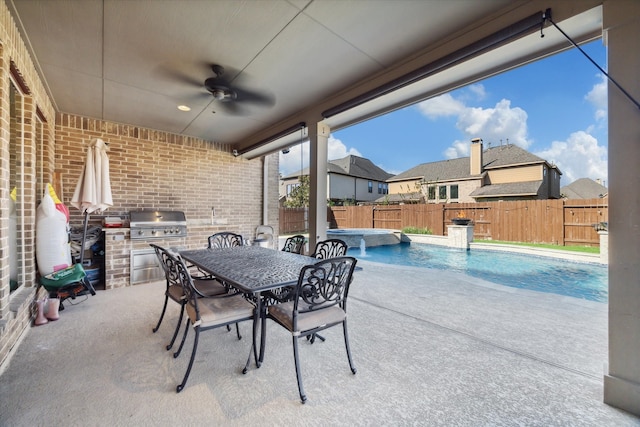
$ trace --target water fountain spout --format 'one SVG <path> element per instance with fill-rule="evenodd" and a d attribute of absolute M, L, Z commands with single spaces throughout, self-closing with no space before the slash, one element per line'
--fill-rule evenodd
<path fill-rule="evenodd" d="M 366 243 L 363 237 L 360 241 L 360 256 L 362 257 L 366 257 Z"/>

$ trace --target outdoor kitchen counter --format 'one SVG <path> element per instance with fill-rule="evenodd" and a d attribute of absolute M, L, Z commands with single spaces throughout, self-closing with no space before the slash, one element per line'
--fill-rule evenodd
<path fill-rule="evenodd" d="M 159 238 L 151 240 L 130 240 L 130 227 L 104 227 L 105 239 L 105 290 L 131 286 L 131 251 L 150 249 L 149 242 L 165 247 L 179 247 L 185 249 L 199 249 L 207 247 L 207 239 L 210 235 L 220 231 L 240 229 L 240 225 L 230 224 L 222 225 L 188 225 L 187 237 L 169 239 Z"/>

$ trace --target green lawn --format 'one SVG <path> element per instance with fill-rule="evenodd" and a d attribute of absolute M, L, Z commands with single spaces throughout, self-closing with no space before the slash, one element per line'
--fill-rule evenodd
<path fill-rule="evenodd" d="M 495 244 L 505 244 L 521 246 L 534 247 L 547 249 L 568 251 L 584 253 L 600 254 L 600 247 L 574 246 L 562 246 L 550 244 L 540 244 L 532 243 L 512 242 L 505 241 L 487 240 L 475 240 L 474 238 L 474 242 L 480 243 Z"/>

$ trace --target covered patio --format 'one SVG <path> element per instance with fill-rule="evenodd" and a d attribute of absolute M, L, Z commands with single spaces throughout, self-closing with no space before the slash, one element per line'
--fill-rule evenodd
<path fill-rule="evenodd" d="M 448 426 L 521 425 L 640 426 L 640 419 L 602 402 L 602 365 L 607 357 L 607 304 L 504 287 L 456 273 L 362 262 L 363 270 L 356 273 L 349 298 L 349 326 L 353 354 L 358 372 L 353 376 L 349 370 L 340 328 L 325 330 L 326 342 L 301 343 L 301 359 L 309 401 L 302 407 L 297 391 L 290 336 L 274 324 L 269 323 L 266 359 L 261 368 L 241 374 L 250 347 L 248 323 L 241 329 L 245 337 L 239 342 L 234 333 L 222 329 L 203 334 L 191 378 L 180 395 L 174 392 L 187 364 L 189 349 L 176 360 L 163 347 L 169 340 L 178 310 L 177 304 L 171 304 L 169 315 L 156 335 L 151 332 L 161 308 L 164 283 L 158 282 L 113 290 L 64 309 L 59 320 L 29 331 L 0 380 L 3 425 L 204 425 L 439 425 Z M 191 347 L 193 333 L 186 346 Z"/>
<path fill-rule="evenodd" d="M 73 188 L 86 140 L 107 137 L 113 162 L 114 205 L 108 213 L 125 216 L 133 209 L 163 207 L 188 211 L 190 248 L 201 245 L 208 233 L 229 228 L 249 236 L 258 224 L 277 224 L 277 152 L 305 139 L 310 139 L 310 243 L 326 238 L 326 172 L 328 140 L 331 132 L 571 47 L 549 24 L 547 10 L 578 43 L 603 37 L 608 47 L 607 70 L 637 100 L 640 93 L 638 39 L 640 35 L 640 3 L 633 0 L 514 0 L 443 2 L 380 2 L 383 8 L 373 9 L 367 1 L 340 2 L 309 0 L 166 2 L 97 0 L 80 2 L 4 0 L 0 2 L 2 157 L 0 228 L 0 362 L 5 370 L 0 383 L 0 424 L 139 424 L 216 421 L 234 423 L 383 424 L 387 423 L 635 425 L 638 421 L 615 407 L 640 415 L 640 285 L 640 192 L 628 191 L 639 186 L 638 108 L 612 84 L 608 85 L 610 216 L 609 306 L 577 304 L 572 300 L 478 287 L 440 274 L 432 281 L 421 271 L 366 268 L 354 286 L 352 305 L 353 351 L 360 373 L 350 376 L 338 337 L 328 332 L 328 341 L 304 349 L 309 402 L 303 409 L 297 404 L 290 343 L 285 335 L 272 334 L 266 365 L 244 377 L 238 373 L 248 350 L 248 343 L 234 341 L 231 334 L 208 339 L 187 389 L 177 398 L 172 389 L 187 359 L 174 360 L 162 349 L 171 328 L 152 336 L 150 329 L 161 303 L 161 285 L 130 286 L 127 267 L 117 266 L 115 288 L 68 310 L 56 324 L 31 329 L 36 292 L 35 209 L 45 183 L 58 181 L 60 188 Z M 211 64 L 225 65 L 233 88 L 275 95 L 276 104 L 235 115 L 245 106 L 222 105 L 220 91 L 203 86 L 218 75 Z M 20 288 L 10 292 L 9 200 L 12 188 L 17 188 Z M 116 245 L 132 245 L 125 232 L 109 241 Z M 175 110 L 189 100 L 191 113 Z M 415 280 L 424 287 L 402 291 Z M 309 367 L 321 365 L 327 372 L 313 373 Z M 128 258 L 129 252 L 117 247 L 119 257 Z"/>

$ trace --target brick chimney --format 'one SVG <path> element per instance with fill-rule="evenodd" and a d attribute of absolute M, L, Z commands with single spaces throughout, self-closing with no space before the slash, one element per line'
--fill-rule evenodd
<path fill-rule="evenodd" d="M 471 140 L 470 157 L 470 175 L 480 175 L 483 171 L 483 146 L 481 138 L 474 138 Z"/>

